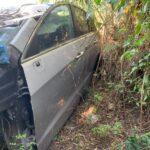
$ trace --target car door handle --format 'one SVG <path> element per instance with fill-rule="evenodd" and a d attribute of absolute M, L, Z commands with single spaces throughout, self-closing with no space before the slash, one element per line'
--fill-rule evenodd
<path fill-rule="evenodd" d="M 41 63 L 40 65 L 40 61 L 36 61 L 35 64 L 36 67 L 40 67 Z"/>
<path fill-rule="evenodd" d="M 80 52 L 79 52 L 76 57 L 77 61 L 84 53 L 84 51 Z"/>
<path fill-rule="evenodd" d="M 44 61 L 40 59 L 38 61 L 37 59 L 34 63 L 33 61 L 33 67 L 35 71 L 40 72 L 44 71 L 45 68 Z"/>
<path fill-rule="evenodd" d="M 38 60 L 34 62 L 33 65 L 33 66 L 37 68 L 41 66 L 41 62 L 42 61 Z"/>

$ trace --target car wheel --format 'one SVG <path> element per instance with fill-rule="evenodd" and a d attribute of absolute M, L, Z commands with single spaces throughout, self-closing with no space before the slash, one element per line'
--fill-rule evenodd
<path fill-rule="evenodd" d="M 31 136 L 33 131 L 33 126 L 30 124 L 29 119 L 30 115 L 27 108 L 27 103 L 23 103 L 28 101 L 23 101 L 15 106 L 15 107 L 9 109 L 2 113 L 1 112 L 0 119 L 0 126 L 1 132 L 0 136 L 2 143 L 2 147 L 0 147 L 1 150 L 20 150 L 18 149 L 31 150 L 36 149 L 35 144 L 33 141 L 35 141 L 35 140 L 34 136 Z"/>

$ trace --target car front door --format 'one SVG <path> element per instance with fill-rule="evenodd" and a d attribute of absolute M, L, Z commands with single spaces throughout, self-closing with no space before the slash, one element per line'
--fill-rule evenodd
<path fill-rule="evenodd" d="M 35 130 L 37 145 L 39 150 L 44 150 L 48 147 L 49 143 L 60 128 L 64 123 L 72 111 L 79 99 L 79 92 L 82 86 L 76 82 L 76 77 L 80 77 L 80 72 L 83 72 L 83 68 L 81 64 L 82 60 L 82 48 L 77 48 L 76 41 L 77 40 L 74 33 L 74 26 L 71 13 L 70 5 L 59 5 L 54 7 L 47 11 L 46 15 L 40 21 L 30 39 L 24 52 L 22 59 L 22 65 L 30 94 L 35 126 Z"/>

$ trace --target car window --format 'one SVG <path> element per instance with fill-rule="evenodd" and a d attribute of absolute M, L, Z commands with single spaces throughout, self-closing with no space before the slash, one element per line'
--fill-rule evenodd
<path fill-rule="evenodd" d="M 77 31 L 77 36 L 83 35 L 87 33 L 88 33 L 88 27 L 87 23 L 86 14 L 84 11 L 79 8 L 75 7 L 72 8 L 74 8 L 75 22 L 77 30 L 76 33 Z"/>
<path fill-rule="evenodd" d="M 0 40 L 1 44 L 4 43 L 2 44 L 7 45 L 13 38 L 19 30 L 21 28 L 18 26 L 16 27 L 1 27 L 0 30 Z"/>
<path fill-rule="evenodd" d="M 87 21 L 88 23 L 88 27 L 90 32 L 95 31 L 96 31 L 96 27 L 94 23 L 94 18 L 90 17 L 89 17 Z"/>
<path fill-rule="evenodd" d="M 69 7 L 65 5 L 63 5 L 55 8 L 48 14 L 46 18 L 38 29 L 33 38 L 31 43 L 28 48 L 28 50 L 26 54 L 26 58 L 34 55 L 41 52 L 58 45 L 63 43 L 73 38 L 74 36 L 74 32 L 72 18 Z"/>

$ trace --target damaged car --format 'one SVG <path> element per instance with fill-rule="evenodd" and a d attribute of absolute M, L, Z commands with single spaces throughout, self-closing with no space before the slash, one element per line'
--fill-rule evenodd
<path fill-rule="evenodd" d="M 22 146 L 28 150 L 30 145 L 37 145 L 33 148 L 40 150 L 46 150 L 54 137 L 62 127 L 77 105 L 85 90 L 91 81 L 92 77 L 99 55 L 100 46 L 99 43 L 99 38 L 92 18 L 88 18 L 85 11 L 71 4 L 62 3 L 50 6 L 44 14 L 40 15 L 35 15 L 31 17 L 15 19 L 15 22 L 11 21 L 7 24 L 0 27 L 0 150 L 15 150 Z M 9 21 L 5 20 L 6 24 Z"/>

